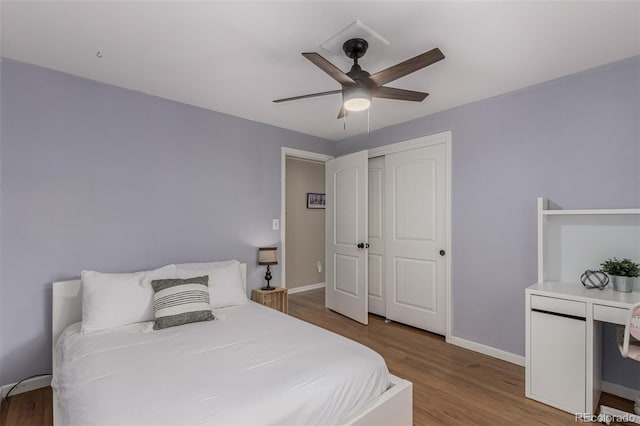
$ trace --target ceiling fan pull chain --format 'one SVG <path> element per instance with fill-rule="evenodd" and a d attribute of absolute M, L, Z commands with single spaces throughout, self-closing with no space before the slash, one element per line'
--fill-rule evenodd
<path fill-rule="evenodd" d="M 368 108 L 367 111 L 367 134 L 370 134 L 370 112 L 371 108 Z"/>

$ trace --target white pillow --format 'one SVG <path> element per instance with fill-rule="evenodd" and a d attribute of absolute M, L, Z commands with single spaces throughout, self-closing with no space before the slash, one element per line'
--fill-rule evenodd
<path fill-rule="evenodd" d="M 177 269 L 177 278 L 188 278 L 205 275 L 209 275 L 209 283 L 210 301 L 213 308 L 220 308 L 228 306 L 233 306 L 242 305 L 247 303 L 247 297 L 242 285 L 242 278 L 240 272 L 240 265 L 238 261 L 230 261 L 225 265 L 219 265 L 201 270 L 185 268 L 181 265 L 176 265 Z"/>
<path fill-rule="evenodd" d="M 153 301 L 153 290 L 150 284 L 150 279 L 175 278 L 176 270 L 175 265 L 168 265 L 155 270 L 129 273 L 104 273 L 93 271 L 81 271 L 82 287 L 82 323 L 81 332 L 86 333 L 142 322 L 154 320 Z"/>
<path fill-rule="evenodd" d="M 231 264 L 239 264 L 238 260 L 229 260 L 225 261 L 206 262 L 194 263 L 188 263 L 174 264 L 178 270 L 202 270 L 206 269 L 222 267 L 227 266 Z"/>

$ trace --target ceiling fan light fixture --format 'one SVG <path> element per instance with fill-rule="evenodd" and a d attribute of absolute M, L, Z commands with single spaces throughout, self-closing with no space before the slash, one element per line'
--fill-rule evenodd
<path fill-rule="evenodd" d="M 370 107 L 371 101 L 371 90 L 367 88 L 357 86 L 353 87 L 345 88 L 343 92 L 343 99 L 344 107 L 347 111 L 354 112 L 362 111 L 366 110 Z"/>

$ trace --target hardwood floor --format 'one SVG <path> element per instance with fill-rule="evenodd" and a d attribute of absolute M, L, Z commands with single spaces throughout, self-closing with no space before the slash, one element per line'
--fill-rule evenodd
<path fill-rule="evenodd" d="M 15 395 L 2 402 L 0 414 L 0 425 L 23 426 L 53 425 L 52 400 L 52 394 L 50 386 L 32 391 Z"/>
<path fill-rule="evenodd" d="M 526 398 L 524 394 L 524 368 L 446 343 L 443 337 L 396 323 L 385 323 L 384 318 L 369 315 L 369 325 L 365 326 L 324 308 L 324 289 L 289 295 L 289 314 L 335 332 L 370 347 L 383 356 L 391 373 L 413 382 L 414 425 L 567 425 L 576 423 L 573 415 L 564 412 Z M 626 410 L 632 410 L 632 402 L 605 393 L 601 401 L 607 405 Z"/>
<path fill-rule="evenodd" d="M 363 326 L 349 319 L 324 308 L 324 289 L 289 295 L 289 314 L 337 333 L 370 347 L 384 357 L 391 373 L 413 382 L 414 424 L 419 425 L 565 425 L 576 424 L 574 416 L 524 397 L 524 368 L 458 347 L 445 343 L 443 337 L 396 323 L 385 323 L 384 319 L 373 315 L 369 316 L 369 326 Z M 45 388 L 17 395 L 3 402 L 0 414 L 0 426 L 52 425 L 52 411 L 51 388 Z M 632 409 L 632 402 L 611 395 L 603 394 L 602 403 L 627 411 Z"/>

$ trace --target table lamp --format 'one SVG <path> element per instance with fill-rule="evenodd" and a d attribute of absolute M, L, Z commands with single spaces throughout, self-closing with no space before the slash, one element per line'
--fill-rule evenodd
<path fill-rule="evenodd" d="M 270 265 L 277 265 L 277 247 L 260 247 L 258 252 L 259 256 L 258 263 L 260 265 L 267 265 L 267 270 L 265 275 L 265 279 L 267 282 L 267 286 L 260 288 L 263 290 L 273 290 L 276 288 L 270 286 L 270 280 L 272 279 L 272 275 L 270 271 Z"/>

